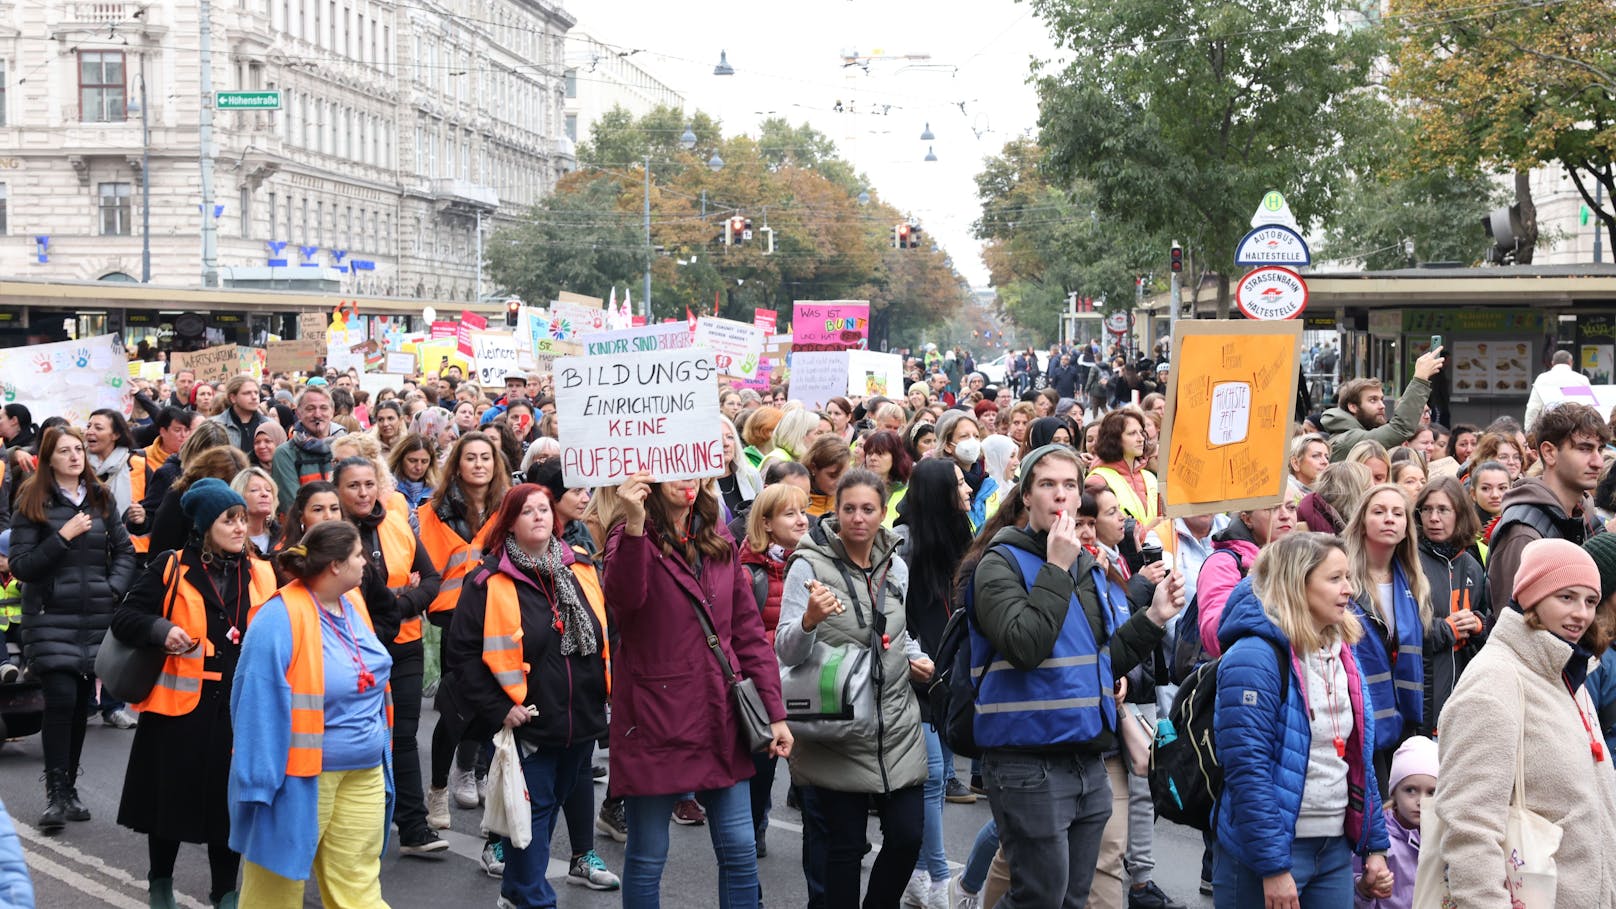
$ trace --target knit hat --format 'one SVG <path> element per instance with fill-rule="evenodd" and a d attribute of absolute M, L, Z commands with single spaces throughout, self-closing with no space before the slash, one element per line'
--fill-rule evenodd
<path fill-rule="evenodd" d="M 552 502 L 557 501 L 566 493 L 567 489 L 564 481 L 561 460 L 557 458 L 551 458 L 530 466 L 527 477 L 529 481 L 545 487 L 550 493 Z"/>
<path fill-rule="evenodd" d="M 1616 534 L 1602 533 L 1589 538 L 1583 545 L 1583 549 L 1592 559 L 1599 572 L 1601 582 L 1599 586 L 1601 601 L 1609 597 L 1616 589 Z"/>
<path fill-rule="evenodd" d="M 1514 600 L 1523 610 L 1531 608 L 1556 591 L 1575 586 L 1597 591 L 1602 589 L 1601 574 L 1592 557 L 1580 547 L 1566 539 L 1546 538 L 1529 542 L 1521 553 L 1512 591 Z"/>
<path fill-rule="evenodd" d="M 1399 784 L 1406 778 L 1413 775 L 1426 775 L 1437 779 L 1439 766 L 1438 749 L 1436 742 L 1424 736 L 1413 736 L 1406 740 L 1396 751 L 1393 758 L 1388 779 L 1388 791 L 1395 791 Z"/>
<path fill-rule="evenodd" d="M 180 504 L 183 512 L 190 518 L 197 532 L 205 535 L 220 515 L 233 507 L 246 505 L 244 499 L 221 480 L 214 478 L 203 478 L 191 484 L 182 496 Z"/>
<path fill-rule="evenodd" d="M 0 557 L 9 558 L 11 543 L 11 531 L 9 528 L 0 532 Z"/>

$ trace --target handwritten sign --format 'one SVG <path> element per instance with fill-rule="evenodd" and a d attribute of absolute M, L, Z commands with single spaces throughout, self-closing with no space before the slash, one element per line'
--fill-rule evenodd
<path fill-rule="evenodd" d="M 561 358 L 555 362 L 555 385 L 563 472 L 566 485 L 594 487 L 619 484 L 637 471 L 648 471 L 658 482 L 720 475 L 725 471 L 716 379 L 717 369 L 712 352 L 701 347 L 623 355 Z"/>
<path fill-rule="evenodd" d="M 1173 335 L 1171 381 L 1161 441 L 1164 497 L 1168 517 L 1269 507 L 1278 503 L 1284 494 L 1289 431 L 1300 359 L 1302 325 L 1296 321 L 1199 321 L 1180 321 Z"/>
<path fill-rule="evenodd" d="M 788 396 L 793 400 L 800 401 L 815 410 L 822 409 L 829 398 L 847 395 L 848 390 L 850 367 L 849 351 L 796 351 L 792 353 Z"/>
<path fill-rule="evenodd" d="M 74 425 L 84 425 L 92 411 L 102 408 L 116 409 L 127 416 L 131 412 L 132 396 L 126 357 L 121 341 L 116 335 L 104 335 L 80 340 L 0 349 L 0 404 L 20 403 L 28 407 L 37 421 L 49 416 L 61 416 Z"/>
<path fill-rule="evenodd" d="M 686 322 L 674 322 L 634 328 L 604 331 L 591 334 L 581 341 L 585 354 L 589 356 L 617 355 L 650 351 L 686 349 L 693 346 L 691 333 Z"/>
<path fill-rule="evenodd" d="M 770 389 L 774 371 L 774 363 L 766 357 L 761 360 L 754 376 L 750 378 L 730 377 L 731 388 L 737 390 L 749 388 L 756 390 L 761 393 Z"/>
<path fill-rule="evenodd" d="M 397 352 L 389 351 L 386 356 L 384 373 L 396 375 L 409 375 L 415 372 L 416 357 L 413 353 Z"/>
<path fill-rule="evenodd" d="M 266 349 L 266 368 L 270 374 L 298 372 L 310 372 L 316 368 L 325 352 L 325 344 L 322 336 L 322 340 L 302 339 L 287 341 L 270 341 Z"/>
<path fill-rule="evenodd" d="M 700 317 L 697 323 L 694 340 L 696 346 L 712 349 L 721 373 L 750 379 L 756 373 L 767 334 L 754 326 L 745 323 L 713 317 Z"/>
<path fill-rule="evenodd" d="M 299 334 L 300 339 L 317 343 L 323 346 L 325 342 L 329 324 L 329 317 L 323 313 L 301 313 L 298 318 Z"/>
<path fill-rule="evenodd" d="M 558 340 L 571 340 L 573 336 L 606 330 L 608 315 L 600 306 L 600 301 L 596 300 L 593 306 L 563 300 L 552 301 L 549 311 L 552 321 L 566 326 L 567 330 L 564 334 L 551 333 Z"/>
<path fill-rule="evenodd" d="M 190 352 L 175 352 L 170 354 L 170 368 L 172 373 L 177 375 L 181 370 L 193 370 L 198 381 L 213 383 L 224 382 L 242 370 L 236 344 L 227 344 Z"/>
<path fill-rule="evenodd" d="M 520 375 L 524 372 L 519 365 L 519 345 L 514 335 L 494 332 L 475 332 L 472 337 L 475 352 L 474 357 L 476 371 L 474 380 L 482 387 L 489 388 L 502 385 L 507 374 Z"/>
<path fill-rule="evenodd" d="M 798 301 L 794 303 L 792 328 L 793 332 L 792 347 L 794 351 L 822 351 L 860 349 L 867 347 L 869 311 L 869 304 L 865 301 Z"/>

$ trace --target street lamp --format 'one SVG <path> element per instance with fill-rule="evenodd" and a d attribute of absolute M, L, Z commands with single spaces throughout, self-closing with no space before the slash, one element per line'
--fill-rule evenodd
<path fill-rule="evenodd" d="M 735 72 L 733 68 L 727 61 L 727 51 L 721 49 L 721 57 L 719 62 L 715 67 L 713 73 L 716 76 L 732 76 Z"/>
<path fill-rule="evenodd" d="M 723 168 L 725 163 L 716 150 L 707 163 L 707 165 L 712 172 L 717 172 Z"/>
<path fill-rule="evenodd" d="M 867 205 L 871 202 L 871 197 L 867 189 L 862 189 L 858 196 L 857 200 L 860 205 Z"/>
<path fill-rule="evenodd" d="M 932 147 L 928 145 L 928 154 L 922 159 L 926 162 L 936 162 L 938 159 Z"/>
<path fill-rule="evenodd" d="M 925 125 L 925 127 L 920 137 L 920 141 L 932 141 L 936 138 L 930 129 L 928 120 Z"/>
<path fill-rule="evenodd" d="M 694 133 L 690 125 L 687 125 L 679 140 L 681 147 L 687 150 L 692 150 L 697 141 L 697 137 Z"/>

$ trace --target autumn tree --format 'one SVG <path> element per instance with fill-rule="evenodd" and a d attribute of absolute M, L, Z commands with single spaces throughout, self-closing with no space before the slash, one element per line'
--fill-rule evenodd
<path fill-rule="evenodd" d="M 1109 227 L 1143 235 L 1164 235 L 1184 241 L 1196 270 L 1216 274 L 1219 314 L 1227 314 L 1235 248 L 1264 192 L 1282 190 L 1304 230 L 1329 213 L 1334 192 L 1347 171 L 1342 149 L 1384 105 L 1363 89 L 1376 48 L 1372 29 L 1340 29 L 1334 19 L 1338 4 L 1319 0 L 1129 0 L 1030 0 L 1072 60 L 1056 71 L 1038 71 L 1041 142 L 1048 152 L 1045 164 L 1057 186 L 1085 179 L 1094 187 L 1100 219 Z"/>
<path fill-rule="evenodd" d="M 1391 10 L 1397 42 L 1391 86 L 1409 104 L 1417 120 L 1412 167 L 1427 171 L 1451 168 L 1466 172 L 1513 172 L 1528 234 L 1536 236 L 1535 210 L 1526 183 L 1527 171 L 1546 164 L 1563 168 L 1616 249 L 1616 60 L 1612 42 L 1616 8 L 1609 0 L 1557 0 L 1551 3 L 1474 4 L 1473 0 L 1394 0 Z"/>

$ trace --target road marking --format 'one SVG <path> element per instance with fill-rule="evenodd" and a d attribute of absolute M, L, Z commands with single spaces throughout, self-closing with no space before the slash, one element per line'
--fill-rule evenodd
<path fill-rule="evenodd" d="M 146 901 L 133 899 L 121 892 L 82 874 L 70 867 L 64 866 L 41 854 L 40 849 L 50 850 L 80 868 L 87 868 L 141 894 L 146 894 L 147 884 L 119 868 L 107 864 L 98 857 L 74 848 L 42 834 L 30 826 L 13 819 L 19 838 L 36 847 L 34 850 L 25 850 L 25 858 L 29 866 L 87 895 L 91 895 L 119 909 L 146 909 Z M 209 904 L 177 892 L 175 898 L 177 904 L 188 909 L 210 909 Z"/>

